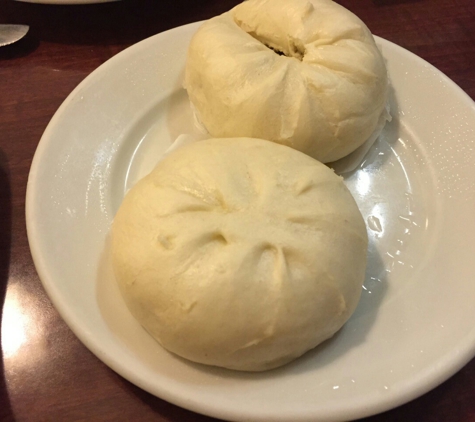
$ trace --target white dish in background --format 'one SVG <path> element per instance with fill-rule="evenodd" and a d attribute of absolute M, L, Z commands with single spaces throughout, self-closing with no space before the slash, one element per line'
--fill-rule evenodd
<path fill-rule="evenodd" d="M 473 102 L 451 81 L 422 59 L 387 41 L 378 39 L 387 63 L 393 87 L 392 97 L 393 117 L 360 169 L 345 178 L 368 223 L 370 249 L 367 276 L 361 301 L 353 317 L 335 337 L 288 366 L 265 373 L 242 373 L 194 364 L 167 353 L 138 325 L 125 308 L 110 272 L 107 256 L 108 229 L 127 189 L 153 168 L 160 153 L 181 133 L 193 131 L 191 112 L 181 83 L 188 41 L 199 25 L 195 23 L 160 34 L 128 48 L 100 67 L 80 84 L 58 110 L 43 135 L 32 164 L 27 193 L 27 227 L 32 254 L 43 285 L 65 321 L 90 350 L 114 370 L 138 386 L 170 402 L 195 411 L 223 419 L 263 421 L 313 421 L 354 419 L 381 412 L 406 402 L 432 389 L 467 363 L 475 354 L 475 267 L 472 262 L 475 252 L 475 174 L 474 170 L 475 110 Z"/>
<path fill-rule="evenodd" d="M 89 4 L 102 3 L 119 1 L 121 0 L 16 0 L 16 1 L 32 3 L 45 4 L 69 5 L 82 4 Z"/>

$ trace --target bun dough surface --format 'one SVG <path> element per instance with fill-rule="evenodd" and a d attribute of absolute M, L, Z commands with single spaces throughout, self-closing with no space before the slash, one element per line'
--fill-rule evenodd
<path fill-rule="evenodd" d="M 112 229 L 112 256 L 114 271 L 124 298 L 131 312 L 149 333 L 171 352 L 195 362 L 241 370 L 260 371 L 283 365 L 313 348 L 339 330 L 353 312 L 359 299 L 365 272 L 367 243 L 366 227 L 354 200 L 341 179 L 323 164 L 293 149 L 263 140 L 233 138 L 201 141 L 180 148 L 161 161 L 155 169 L 128 192 L 115 218 Z"/>
<path fill-rule="evenodd" d="M 246 136 L 266 139 L 295 148 L 323 162 L 335 161 L 347 155 L 363 144 L 388 116 L 385 106 L 387 102 L 388 88 L 387 73 L 383 59 L 369 30 L 362 21 L 348 10 L 330 0 L 247 0 L 229 11 L 204 23 L 191 40 L 188 52 L 184 84 L 199 119 L 213 137 L 233 137 Z"/>

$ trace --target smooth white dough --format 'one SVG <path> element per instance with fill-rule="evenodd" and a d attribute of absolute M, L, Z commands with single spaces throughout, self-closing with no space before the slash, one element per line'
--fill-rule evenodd
<path fill-rule="evenodd" d="M 346 156 L 366 141 L 381 122 L 387 118 L 388 79 L 384 60 L 369 30 L 361 20 L 345 8 L 330 0 L 247 0 L 230 11 L 205 22 L 193 37 L 188 50 L 184 85 L 200 120 L 213 137 L 235 137 L 244 136 L 266 139 L 295 148 L 323 162 L 331 162 Z M 284 53 L 280 56 L 269 47 Z"/>
<path fill-rule="evenodd" d="M 162 160 L 153 171 L 128 192 L 114 220 L 112 230 L 112 257 L 114 272 L 125 300 L 131 312 L 149 333 L 169 351 L 195 362 L 247 371 L 267 370 L 289 362 L 333 335 L 350 317 L 359 300 L 366 267 L 367 235 L 364 221 L 353 198 L 340 177 L 324 165 L 302 153 L 287 147 L 259 139 L 235 138 L 203 140 L 181 147 Z"/>

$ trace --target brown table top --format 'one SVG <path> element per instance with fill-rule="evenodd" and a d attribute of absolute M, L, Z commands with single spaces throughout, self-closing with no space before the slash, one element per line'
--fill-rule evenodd
<path fill-rule="evenodd" d="M 4 309 L 2 336 L 10 336 L 9 347 L 3 347 L 0 383 L 0 420 L 71 421 L 127 421 L 131 420 L 184 421 L 208 421 L 212 419 L 174 406 L 141 390 L 112 371 L 91 353 L 74 335 L 60 317 L 45 293 L 34 267 L 27 240 L 25 224 L 25 195 L 29 168 L 41 135 L 54 113 L 73 88 L 95 69 L 118 52 L 147 37 L 171 28 L 213 16 L 231 8 L 238 0 L 162 0 L 134 0 L 94 5 L 63 6 L 22 3 L 9 0 L 0 0 L 0 23 L 22 23 L 30 25 L 30 31 L 26 38 L 14 45 L 0 49 L 0 306 Z M 374 33 L 411 51 L 440 69 L 475 100 L 475 0 L 339 0 L 340 3 L 360 16 Z M 413 401 L 389 412 L 366 419 L 370 421 L 466 422 L 475 421 L 475 359 L 436 389 Z"/>

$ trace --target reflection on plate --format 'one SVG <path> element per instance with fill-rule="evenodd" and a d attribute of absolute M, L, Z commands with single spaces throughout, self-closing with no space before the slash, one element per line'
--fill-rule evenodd
<path fill-rule="evenodd" d="M 129 314 L 112 279 L 108 262 L 108 229 L 127 189 L 153 168 L 159 156 L 180 133 L 193 131 L 192 116 L 181 83 L 188 41 L 199 24 L 193 24 L 162 33 L 125 50 L 99 68 L 74 90 L 52 119 L 38 147 L 31 170 L 27 195 L 27 223 L 29 240 L 36 267 L 49 296 L 67 323 L 88 348 L 118 373 L 149 392 L 186 408 L 223 419 L 263 421 L 349 420 L 380 412 L 419 396 L 449 377 L 469 360 L 475 353 L 475 268 L 472 264 L 475 248 L 475 179 L 474 170 L 475 110 L 473 102 L 447 78 L 424 61 L 392 43 L 377 39 L 387 60 L 392 86 L 392 112 L 394 117 L 359 169 L 346 176 L 346 182 L 356 198 L 367 221 L 370 243 L 368 270 L 361 301 L 354 316 L 335 337 L 284 368 L 258 374 L 241 373 L 193 364 L 167 353 L 145 333 Z"/>

